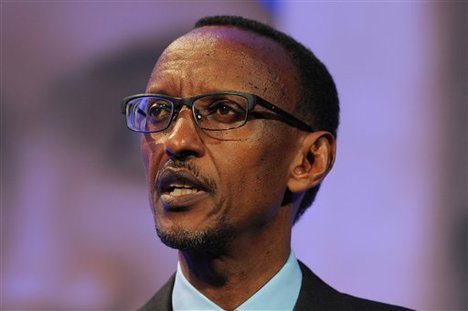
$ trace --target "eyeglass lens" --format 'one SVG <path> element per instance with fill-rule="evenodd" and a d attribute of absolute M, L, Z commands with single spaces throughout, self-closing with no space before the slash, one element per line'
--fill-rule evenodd
<path fill-rule="evenodd" d="M 157 132 L 162 131 L 169 127 L 174 115 L 181 109 L 184 104 L 192 108 L 194 120 L 200 128 L 208 130 L 224 130 L 238 128 L 245 124 L 247 119 L 247 112 L 249 104 L 247 98 L 241 95 L 225 94 L 215 94 L 197 98 L 192 101 L 182 104 L 182 101 L 178 100 L 155 96 L 144 96 L 135 98 L 129 101 L 127 105 L 127 123 L 130 129 L 140 132 Z"/>

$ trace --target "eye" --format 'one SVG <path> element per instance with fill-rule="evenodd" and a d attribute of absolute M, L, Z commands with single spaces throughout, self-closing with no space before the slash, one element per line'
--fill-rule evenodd
<path fill-rule="evenodd" d="M 153 123 L 164 122 L 169 118 L 171 117 L 172 109 L 172 105 L 169 103 L 165 101 L 155 101 L 149 106 L 147 116 L 148 114 L 148 121 Z"/>
<path fill-rule="evenodd" d="M 224 115 L 231 113 L 236 113 L 235 104 L 228 102 L 230 101 L 224 100 L 214 102 L 209 108 L 209 112 L 212 113 L 214 113 Z"/>
<path fill-rule="evenodd" d="M 245 109 L 239 104 L 233 101 L 226 99 L 220 99 L 212 102 L 207 108 L 207 118 L 213 119 L 219 122 L 228 123 L 236 122 L 245 118 Z"/>

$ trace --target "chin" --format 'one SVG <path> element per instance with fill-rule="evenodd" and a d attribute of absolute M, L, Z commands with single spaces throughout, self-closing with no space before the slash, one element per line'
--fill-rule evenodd
<path fill-rule="evenodd" d="M 234 236 L 232 228 L 223 221 L 221 221 L 212 226 L 205 228 L 199 228 L 195 229 L 191 228 L 186 228 L 179 225 L 164 226 L 161 222 L 156 221 L 156 230 L 157 234 L 163 243 L 169 247 L 183 251 L 211 252 L 220 253 L 224 251 Z"/>

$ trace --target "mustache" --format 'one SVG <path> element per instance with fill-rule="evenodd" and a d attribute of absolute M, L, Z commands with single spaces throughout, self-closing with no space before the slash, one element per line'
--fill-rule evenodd
<path fill-rule="evenodd" d="M 164 165 L 158 172 L 155 183 L 156 189 L 160 183 L 161 179 L 165 172 L 169 170 L 177 172 L 181 172 L 188 173 L 200 181 L 208 188 L 207 190 L 212 193 L 216 192 L 217 188 L 217 185 L 215 181 L 202 173 L 202 170 L 197 166 L 191 162 L 169 159 Z"/>

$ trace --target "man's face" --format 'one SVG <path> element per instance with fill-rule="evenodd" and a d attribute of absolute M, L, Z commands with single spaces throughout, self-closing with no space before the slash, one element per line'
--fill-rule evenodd
<path fill-rule="evenodd" d="M 290 163 L 298 147 L 299 131 L 279 121 L 263 118 L 250 120 L 241 128 L 218 132 L 200 130 L 195 124 L 190 110 L 184 106 L 170 128 L 161 133 L 147 134 L 142 138 L 142 151 L 147 175 L 151 204 L 158 233 L 165 243 L 176 248 L 188 248 L 213 247 L 213 240 L 221 243 L 245 235 L 254 235 L 269 230 L 273 234 L 281 234 L 290 228 L 293 216 L 290 208 L 281 207 L 290 173 Z M 195 30 L 172 43 L 159 58 L 148 83 L 147 92 L 163 94 L 175 97 L 188 97 L 208 92 L 225 91 L 239 91 L 258 95 L 291 113 L 297 101 L 296 82 L 293 68 L 283 50 L 274 41 L 231 27 L 204 27 Z M 256 111 L 268 116 L 272 113 L 256 106 Z"/>

